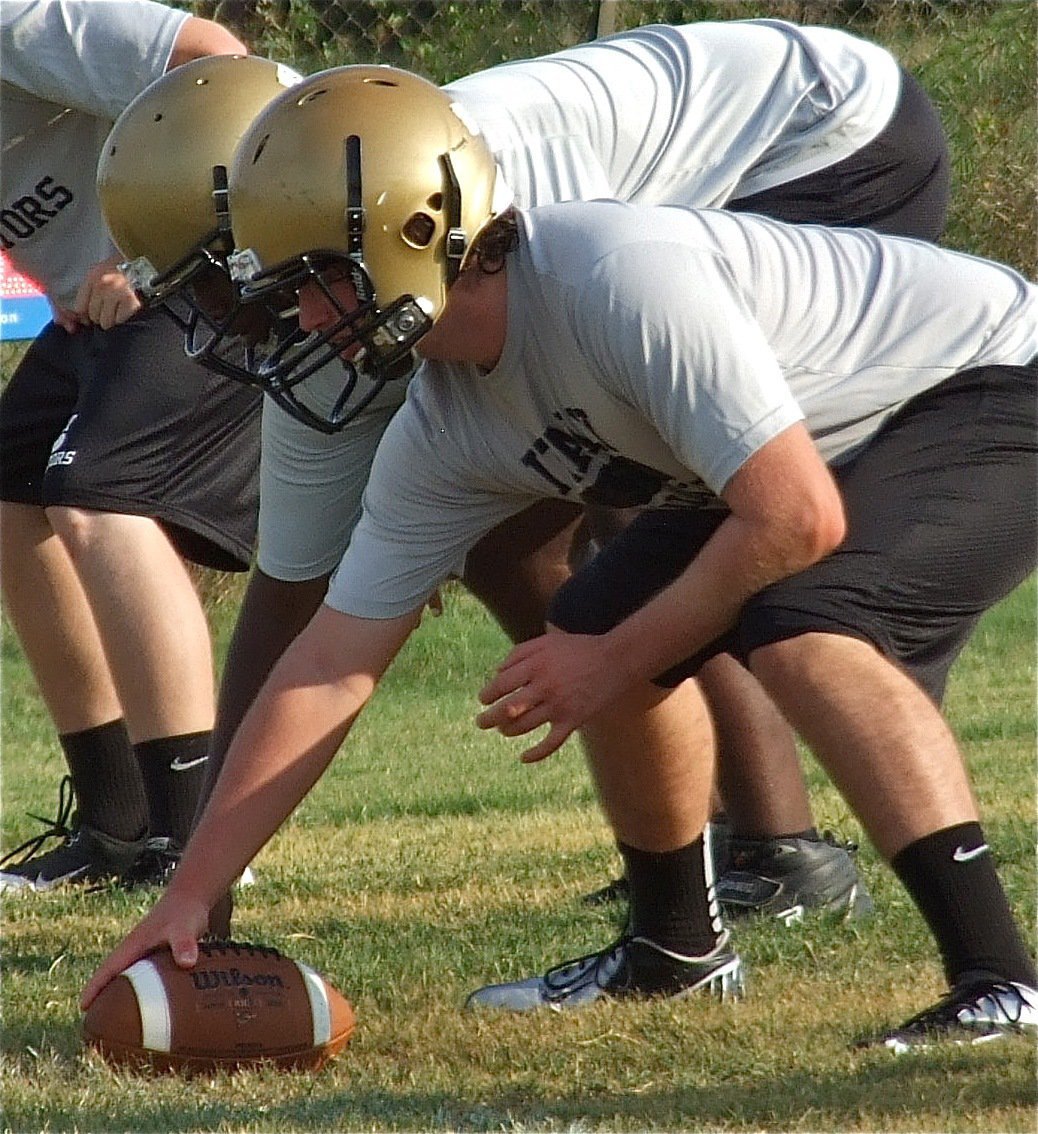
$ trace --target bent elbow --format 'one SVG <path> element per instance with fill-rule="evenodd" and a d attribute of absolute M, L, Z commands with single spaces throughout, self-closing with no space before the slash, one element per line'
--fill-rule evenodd
<path fill-rule="evenodd" d="M 834 491 L 815 501 L 806 516 L 802 530 L 804 537 L 804 550 L 808 558 L 807 566 L 819 561 L 833 552 L 841 545 L 847 534 L 847 522 L 842 500 L 838 493 Z"/>

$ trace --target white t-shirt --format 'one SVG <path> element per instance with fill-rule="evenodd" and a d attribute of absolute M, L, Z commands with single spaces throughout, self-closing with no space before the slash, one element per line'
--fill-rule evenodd
<path fill-rule="evenodd" d="M 718 205 L 833 164 L 873 141 L 893 116 L 900 91 L 899 65 L 885 49 L 840 31 L 767 20 L 642 27 L 538 59 L 504 64 L 454 82 L 446 88 L 486 136 L 520 206 L 605 196 L 651 204 Z M 406 393 L 403 381 L 389 384 L 370 408 L 338 435 L 321 435 L 264 400 L 258 564 L 272 578 L 310 580 L 335 568 L 359 517 L 361 496 L 379 438 Z M 342 368 L 333 364 L 305 381 L 306 395 L 314 406 L 332 407 L 342 387 Z"/>
<path fill-rule="evenodd" d="M 640 203 L 715 206 L 802 177 L 846 158 L 874 139 L 893 116 L 900 90 L 900 68 L 883 47 L 832 28 L 802 27 L 775 19 L 642 27 L 536 59 L 503 64 L 445 86 L 481 128 L 520 206 L 608 197 Z"/>
<path fill-rule="evenodd" d="M 1038 355 L 1038 289 L 1009 268 L 912 240 L 878 236 L 870 231 L 786 225 L 749 215 L 597 202 L 550 206 L 525 214 L 522 245 L 508 260 L 508 332 L 499 364 L 487 375 L 470 366 L 423 365 L 375 455 L 361 518 L 326 599 L 333 608 L 363 617 L 392 618 L 418 607 L 447 575 L 461 572 L 466 552 L 489 529 L 541 497 L 557 497 L 620 506 L 712 507 L 729 479 L 754 452 L 792 424 L 803 419 L 827 462 L 838 463 L 856 453 L 904 402 L 961 370 L 990 363 L 1021 364 Z"/>
<path fill-rule="evenodd" d="M 0 177 L 0 244 L 18 269 L 40 284 L 54 303 L 70 306 L 88 267 L 116 253 L 100 210 L 95 183 L 98 158 L 116 117 L 142 89 L 165 73 L 178 32 L 190 14 L 147 0 L 4 0 L 0 7 L 0 57 L 2 64 L 0 123 L 3 152 Z"/>

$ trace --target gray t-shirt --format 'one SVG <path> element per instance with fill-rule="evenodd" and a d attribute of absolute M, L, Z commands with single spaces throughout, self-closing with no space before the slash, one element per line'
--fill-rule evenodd
<path fill-rule="evenodd" d="M 616 506 L 714 507 L 725 484 L 751 455 L 790 425 L 804 419 L 826 462 L 839 463 L 857 451 L 905 401 L 964 369 L 989 363 L 1021 364 L 1038 355 L 1038 288 L 1007 267 L 919 242 L 855 230 L 783 225 L 757 216 L 594 201 L 549 206 L 522 215 L 523 240 L 508 262 L 508 332 L 495 370 L 427 363 L 418 371 L 378 450 L 364 499 L 364 512 L 325 601 L 336 609 L 367 618 L 395 617 L 417 607 L 445 577 L 461 571 L 466 553 L 487 530 L 540 498 L 557 497 Z"/>
<path fill-rule="evenodd" d="M 856 152 L 879 134 L 893 115 L 900 92 L 900 70 L 894 57 L 882 47 L 832 28 L 800 27 L 773 19 L 668 26 L 648 25 L 544 57 L 503 64 L 445 86 L 482 130 L 521 207 L 606 196 L 646 204 L 717 206 L 825 168 Z"/>
<path fill-rule="evenodd" d="M 2 160 L 0 167 L 0 244 L 19 270 L 36 281 L 58 305 L 70 306 L 88 267 L 116 253 L 100 210 L 95 185 L 97 158 L 117 116 L 139 92 L 165 72 L 178 32 L 189 14 L 146 0 L 5 0 L 0 5 L 0 105 Z"/>
<path fill-rule="evenodd" d="M 638 203 L 714 206 L 834 164 L 868 144 L 885 128 L 895 111 L 901 88 L 901 69 L 887 50 L 841 31 L 765 20 L 641 27 L 544 57 L 503 64 L 447 85 L 462 114 L 483 132 L 521 208 L 577 199 L 630 198 Z M 336 567 L 360 514 L 362 492 L 381 432 L 404 395 L 404 383 L 389 384 L 371 407 L 338 435 L 317 434 L 266 399 L 263 415 L 259 565 L 271 577 L 288 580 L 311 579 Z M 313 405 L 331 408 L 342 387 L 341 368 L 333 364 L 305 381 L 305 392 Z"/>

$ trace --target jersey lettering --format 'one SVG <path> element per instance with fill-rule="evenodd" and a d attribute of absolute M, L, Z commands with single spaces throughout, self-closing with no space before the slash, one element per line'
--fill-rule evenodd
<path fill-rule="evenodd" d="M 35 185 L 33 194 L 20 197 L 0 210 L 0 245 L 5 251 L 14 248 L 18 241 L 29 239 L 75 199 L 72 193 L 65 185 L 56 184 L 53 177 L 45 177 Z"/>
<path fill-rule="evenodd" d="M 47 464 L 47 468 L 72 465 L 77 457 L 77 450 L 66 448 L 69 431 L 72 429 L 79 415 L 73 413 L 54 443 Z"/>
<path fill-rule="evenodd" d="M 716 507 L 719 503 L 717 497 L 700 481 L 693 477 L 687 482 L 679 481 L 658 470 L 624 456 L 600 437 L 584 411 L 578 407 L 554 413 L 555 420 L 522 456 L 522 464 L 534 471 L 550 485 L 553 491 L 564 497 L 576 493 L 584 503 L 617 508 L 642 506 Z"/>
<path fill-rule="evenodd" d="M 55 185 L 53 177 L 46 177 L 36 185 L 36 193 L 44 200 L 52 204 L 55 210 L 62 209 L 73 200 L 73 194 L 68 188 L 62 185 Z"/>

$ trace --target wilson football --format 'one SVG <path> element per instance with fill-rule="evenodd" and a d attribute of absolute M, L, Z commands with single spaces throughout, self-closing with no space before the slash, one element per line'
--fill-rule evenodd
<path fill-rule="evenodd" d="M 83 1020 L 83 1039 L 111 1062 L 133 1064 L 158 1070 L 202 1071 L 262 1064 L 295 1069 L 316 1069 L 342 1049 L 354 1031 L 355 1019 L 351 1004 L 313 969 L 270 948 L 231 941 L 202 941 L 196 965 L 190 969 L 178 968 L 169 949 L 158 950 L 131 966 L 109 983 L 91 1004 Z"/>

